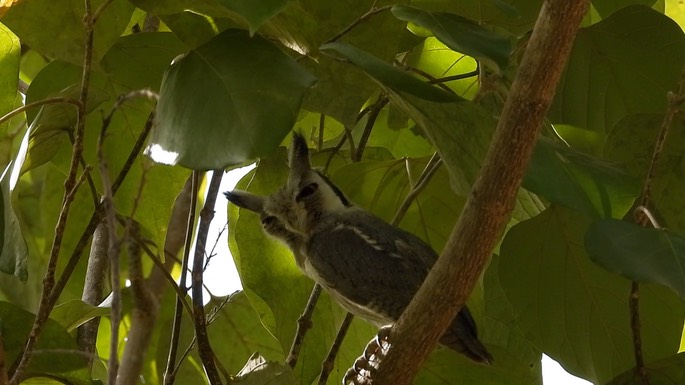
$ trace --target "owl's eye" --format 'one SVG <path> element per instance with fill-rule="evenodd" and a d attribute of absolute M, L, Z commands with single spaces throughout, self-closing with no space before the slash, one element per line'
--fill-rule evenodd
<path fill-rule="evenodd" d="M 305 198 L 311 195 L 315 192 L 316 192 L 318 188 L 318 184 L 316 183 L 311 183 L 303 188 L 296 197 L 296 201 L 300 201 Z"/>
<path fill-rule="evenodd" d="M 267 226 L 277 221 L 276 217 L 274 216 L 264 216 L 261 220 L 261 222 L 263 226 Z"/>

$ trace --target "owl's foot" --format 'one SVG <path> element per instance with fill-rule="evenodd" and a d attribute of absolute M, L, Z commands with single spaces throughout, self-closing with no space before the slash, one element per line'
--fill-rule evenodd
<path fill-rule="evenodd" d="M 343 385 L 371 385 L 373 382 L 371 377 L 378 368 L 381 361 L 387 353 L 390 346 L 389 337 L 392 326 L 388 325 L 380 328 L 376 336 L 370 340 L 366 346 L 362 355 L 355 360 L 351 368 L 347 370 L 342 382 Z"/>

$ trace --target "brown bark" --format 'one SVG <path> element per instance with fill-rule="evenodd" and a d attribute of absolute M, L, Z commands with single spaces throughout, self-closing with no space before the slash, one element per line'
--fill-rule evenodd
<path fill-rule="evenodd" d="M 409 385 L 428 355 L 471 293 L 504 229 L 515 203 L 515 198 L 534 147 L 539 127 L 552 100 L 557 84 L 570 52 L 577 29 L 587 7 L 588 0 L 547 0 L 543 5 L 501 117 L 479 177 L 474 185 L 466 205 L 446 244 L 444 251 L 419 291 L 393 329 L 390 338 L 392 346 L 373 379 L 375 384 Z"/>

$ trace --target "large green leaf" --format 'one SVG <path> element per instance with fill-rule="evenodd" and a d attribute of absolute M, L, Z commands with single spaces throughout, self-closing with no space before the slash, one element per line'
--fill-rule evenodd
<path fill-rule="evenodd" d="M 499 276 L 503 291 L 512 307 L 512 311 L 522 331 L 535 346 L 562 364 L 567 371 L 595 383 L 604 383 L 634 365 L 634 360 L 628 306 L 630 281 L 604 271 L 590 261 L 584 250 L 583 237 L 591 221 L 575 213 L 554 206 L 543 213 L 510 229 L 502 244 L 499 265 Z M 685 313 L 682 302 L 668 289 L 654 285 L 642 285 L 640 310 L 650 317 L 643 317 L 641 328 L 644 358 L 648 362 L 670 356 L 677 351 Z"/>
<path fill-rule="evenodd" d="M 90 385 L 91 382 L 85 358 L 81 355 L 75 341 L 63 327 L 53 320 L 48 320 L 38 342 L 31 362 L 25 374 L 30 377 L 39 376 L 54 377 L 71 384 L 80 385 Z M 6 363 L 11 364 L 25 344 L 25 340 L 29 333 L 36 316 L 8 302 L 0 302 L 0 327 Z"/>
<path fill-rule="evenodd" d="M 649 7 L 657 3 L 657 0 L 594 0 L 591 5 L 596 9 L 600 16 L 605 17 L 618 10 L 629 5 L 636 4 L 643 5 Z"/>
<path fill-rule="evenodd" d="M 456 14 L 426 11 L 410 6 L 397 5 L 392 8 L 392 13 L 401 20 L 407 21 L 429 30 L 443 43 L 453 50 L 479 59 L 494 63 L 501 70 L 507 67 L 512 48 L 509 38 L 505 37 L 486 28 L 469 19 Z"/>
<path fill-rule="evenodd" d="M 302 0 L 295 2 L 290 2 L 288 7 L 281 13 L 267 22 L 263 29 L 266 34 L 275 36 L 307 57 L 301 61 L 318 77 L 318 82 L 307 94 L 304 105 L 307 110 L 323 113 L 333 117 L 348 127 L 354 125 L 359 112 L 377 87 L 365 75 L 352 66 L 330 59 L 318 52 L 318 47 L 344 30 L 373 6 L 380 7 L 395 3 L 387 0 L 376 1 L 370 0 L 360 0 L 352 2 L 322 2 L 318 0 Z M 393 17 L 390 12 L 381 12 L 367 18 L 343 35 L 338 41 L 348 43 L 385 61 L 390 62 L 396 59 L 398 53 L 407 51 L 420 42 L 416 37 L 406 31 L 404 23 Z"/>
<path fill-rule="evenodd" d="M 420 98 L 437 102 L 445 102 L 457 100 L 458 98 L 438 88 L 420 80 L 404 72 L 376 57 L 353 46 L 343 43 L 327 43 L 319 48 L 323 51 L 331 50 L 338 53 L 366 72 L 370 76 L 381 84 L 397 91 L 402 91 Z"/>
<path fill-rule="evenodd" d="M 656 283 L 669 287 L 685 299 L 685 237 L 667 230 L 647 228 L 625 221 L 607 219 L 594 222 L 589 228 L 585 237 L 585 247 L 591 259 L 604 268 L 611 272 L 619 274 L 634 281 Z"/>
<path fill-rule="evenodd" d="M 15 3 L 2 18 L 2 22 L 15 32 L 22 42 L 47 57 L 61 59 L 77 65 L 83 65 L 85 33 L 83 19 L 85 13 L 84 2 L 79 0 L 71 0 L 60 2 L 56 2 L 49 0 L 36 0 L 38 1 L 20 2 Z M 115 0 L 110 2 L 101 14 L 94 27 L 93 54 L 93 60 L 96 64 L 104 54 L 117 39 L 127 25 L 133 11 L 133 7 L 127 0 Z M 106 1 L 104 0 L 91 1 L 91 11 L 93 12 Z"/>
<path fill-rule="evenodd" d="M 169 32 L 152 32 L 148 33 L 139 33 L 120 37 L 103 58 L 101 64 L 105 72 L 112 77 L 113 81 L 124 86 L 129 89 L 138 89 L 149 88 L 155 90 L 159 90 L 164 72 L 174 58 L 187 50 L 186 46 L 173 34 Z M 131 66 L 135 66 L 135 71 L 131 71 Z"/>
<path fill-rule="evenodd" d="M 219 3 L 228 8 L 236 12 L 246 19 L 249 25 L 251 34 L 254 34 L 261 25 L 267 20 L 281 11 L 287 6 L 288 2 L 287 0 L 274 0 L 252 1 L 230 0 L 219 0 Z"/>
<path fill-rule="evenodd" d="M 461 53 L 456 52 L 450 49 L 444 44 L 434 37 L 427 37 L 421 45 L 415 48 L 406 55 L 406 64 L 421 70 L 437 79 L 472 73 L 477 70 L 478 63 L 472 58 Z M 462 79 L 454 80 L 443 83 L 460 96 L 466 99 L 471 100 L 475 97 L 480 86 L 478 80 L 478 76 L 474 76 Z"/>
<path fill-rule="evenodd" d="M 602 135 L 607 134 L 616 122 L 626 115 L 634 113 L 659 113 L 666 109 L 666 93 L 675 88 L 685 61 L 685 37 L 679 27 L 669 18 L 658 12 L 644 6 L 629 6 L 618 11 L 599 23 L 579 31 L 564 74 L 561 79 L 549 115 L 552 122 L 568 124 L 593 130 Z"/>
<path fill-rule="evenodd" d="M 685 180 L 682 176 L 685 159 L 685 125 L 681 119 L 674 119 L 663 149 L 655 166 L 653 179 L 651 183 L 651 199 L 650 206 L 661 219 L 662 226 L 681 233 L 685 232 L 685 202 L 682 198 L 685 194 Z M 606 157 L 619 163 L 619 165 L 637 179 L 642 181 L 646 177 L 652 158 L 654 145 L 664 117 L 663 114 L 639 114 L 627 116 L 617 123 L 607 139 L 604 149 Z"/>
<path fill-rule="evenodd" d="M 172 156 L 165 161 L 197 169 L 216 169 L 238 164 L 270 153 L 279 144 L 295 122 L 304 90 L 314 82 L 314 78 L 278 48 L 262 37 L 249 37 L 246 31 L 228 30 L 174 62 L 164 76 L 157 111 L 158 124 L 151 140 L 151 153 L 156 154 L 160 150 Z"/>
<path fill-rule="evenodd" d="M 96 317 L 106 316 L 110 314 L 110 309 L 106 307 L 101 307 L 90 305 L 80 300 L 70 300 L 55 307 L 51 313 L 51 319 L 52 319 L 58 322 L 68 331 L 72 331 L 84 323 Z"/>
<path fill-rule="evenodd" d="M 443 159 L 450 174 L 453 191 L 462 196 L 468 196 L 471 187 L 479 172 L 496 124 L 494 118 L 480 106 L 472 102 L 462 101 L 455 103 L 432 103 L 410 95 L 392 92 L 390 96 L 392 102 L 397 106 L 422 128 Z"/>
<path fill-rule="evenodd" d="M 31 132 L 28 157 L 22 171 L 26 172 L 52 159 L 62 147 L 71 147 L 68 132 L 73 130 L 77 120 L 77 109 L 73 104 L 63 103 L 54 103 L 27 111 L 27 119 L 31 126 Z M 42 69 L 31 83 L 26 95 L 26 103 L 31 103 L 51 97 L 62 97 L 74 99 L 78 99 L 80 95 L 80 85 L 82 69 L 75 65 L 55 59 Z M 106 77 L 100 72 L 94 70 L 91 74 L 86 111 L 91 112 L 97 108 L 110 97 Z"/>
<path fill-rule="evenodd" d="M 460 15 L 475 21 L 480 24 L 490 26 L 495 26 L 519 35 L 529 32 L 533 27 L 535 21 L 538 15 L 542 4 L 542 0 L 498 0 L 478 2 L 463 2 L 436 0 L 412 0 L 411 3 L 415 7 L 426 10 L 440 12 L 447 12 Z"/>
<path fill-rule="evenodd" d="M 620 218 L 629 209 L 638 193 L 639 187 L 635 180 L 623 170 L 608 162 L 582 153 L 544 138 L 539 138 L 530 165 L 526 173 L 523 184 L 527 189 L 544 197 L 550 201 L 582 212 L 591 216 Z"/>

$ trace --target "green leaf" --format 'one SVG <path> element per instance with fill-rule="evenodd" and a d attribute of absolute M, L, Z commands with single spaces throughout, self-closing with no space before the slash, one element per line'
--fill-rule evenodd
<path fill-rule="evenodd" d="M 17 87 L 19 76 L 19 66 L 21 50 L 19 39 L 6 27 L 0 23 L 0 116 L 3 116 L 14 108 L 15 100 L 17 93 Z M 9 130 L 9 123 L 7 122 L 0 126 L 0 136 L 3 136 Z"/>
<path fill-rule="evenodd" d="M 80 66 L 83 65 L 85 33 L 83 19 L 85 13 L 84 2 L 79 0 L 69 0 L 61 2 L 56 2 L 49 0 L 38 0 L 26 2 L 16 2 L 2 18 L 2 22 L 16 33 L 22 42 L 43 55 L 56 59 L 61 59 Z M 133 11 L 133 7 L 127 0 L 114 0 L 109 3 L 95 23 L 93 39 L 93 62 L 97 63 L 100 59 L 121 34 L 123 30 L 127 25 Z M 91 12 L 99 8 L 106 0 L 92 1 Z"/>
<path fill-rule="evenodd" d="M 655 4 L 657 0 L 596 0 L 592 1 L 592 7 L 594 7 L 601 17 L 607 17 L 612 13 L 630 5 L 637 4 L 645 6 L 650 7 Z"/>
<path fill-rule="evenodd" d="M 304 91 L 316 79 L 279 49 L 262 37 L 249 37 L 244 30 L 228 30 L 215 37 L 208 43 L 190 52 L 172 65 L 164 76 L 157 111 L 158 124 L 151 140 L 151 154 L 159 150 L 171 154 L 170 162 L 196 169 L 217 169 L 239 164 L 251 159 L 269 154 L 279 144 L 295 122 Z"/>
<path fill-rule="evenodd" d="M 265 21 L 282 11 L 288 4 L 288 0 L 272 0 L 252 1 L 230 0 L 218 0 L 222 5 L 238 13 L 246 19 L 250 28 L 250 34 L 253 35 Z"/>
<path fill-rule="evenodd" d="M 410 3 L 420 9 L 441 12 L 447 12 L 460 15 L 475 21 L 480 25 L 495 26 L 509 31 L 516 35 L 521 35 L 530 31 L 533 27 L 541 8 L 542 0 L 496 0 L 480 2 L 466 2 L 446 1 L 424 0 L 414 0 Z"/>
<path fill-rule="evenodd" d="M 107 316 L 110 312 L 109 308 L 95 306 L 87 304 L 80 300 L 70 300 L 56 306 L 55 307 L 51 314 L 51 319 L 52 319 L 60 323 L 69 333 L 84 323 L 96 317 Z"/>
<path fill-rule="evenodd" d="M 80 385 L 92 385 L 85 358 L 79 353 L 79 349 L 74 340 L 65 329 L 53 320 L 48 320 L 37 344 L 34 355 L 25 375 L 29 377 L 38 376 L 54 377 L 71 384 Z M 6 362 L 10 363 L 14 361 L 18 354 L 25 344 L 25 340 L 29 333 L 36 316 L 7 302 L 0 302 L 0 324 L 1 336 L 6 357 Z"/>
<path fill-rule="evenodd" d="M 443 83 L 461 97 L 472 101 L 480 87 L 477 74 L 478 64 L 476 60 L 461 53 L 456 52 L 450 49 L 444 44 L 434 37 L 427 37 L 420 46 L 407 53 L 406 60 L 407 64 L 431 75 L 437 79 L 447 77 L 462 75 L 470 73 L 475 74 L 467 78 L 455 80 Z"/>
<path fill-rule="evenodd" d="M 400 70 L 378 58 L 353 46 L 343 43 L 338 42 L 325 44 L 319 48 L 323 51 L 331 50 L 340 54 L 364 71 L 381 85 L 386 86 L 397 91 L 402 91 L 416 96 L 420 98 L 437 102 L 445 102 L 457 100 L 459 98 L 436 87 L 422 81 Z"/>
<path fill-rule="evenodd" d="M 645 228 L 635 224 L 619 220 L 605 219 L 593 223 L 589 228 L 585 237 L 585 247 L 591 259 L 596 263 L 608 271 L 619 274 L 634 281 L 656 283 L 669 287 L 685 299 L 685 271 L 683 267 L 685 263 L 685 237 L 664 229 Z"/>
<path fill-rule="evenodd" d="M 213 350 L 220 362 L 232 373 L 237 373 L 244 361 L 254 352 L 258 352 L 269 360 L 281 361 L 285 359 L 284 351 L 278 342 L 261 323 L 258 315 L 244 292 L 238 292 L 226 298 L 214 298 L 205 306 L 209 313 L 215 315 L 208 327 L 208 333 L 213 336 L 221 336 L 222 343 L 213 345 Z"/>
<path fill-rule="evenodd" d="M 680 353 L 669 357 L 652 362 L 648 362 L 645 366 L 650 384 L 657 385 L 678 385 L 685 382 L 685 371 L 682 370 L 685 363 L 685 353 Z M 641 378 L 639 377 L 634 367 L 626 371 L 607 383 L 606 385 L 639 385 L 643 383 Z"/>
<path fill-rule="evenodd" d="M 569 372 L 595 383 L 603 383 L 634 366 L 633 345 L 630 328 L 628 297 L 630 281 L 605 271 L 591 262 L 585 252 L 583 240 L 590 221 L 576 213 L 553 206 L 541 214 L 510 229 L 502 244 L 499 265 L 499 276 L 503 292 L 511 305 L 516 320 L 523 333 L 540 350 L 559 362 Z M 670 356 L 678 350 L 685 310 L 683 304 L 673 292 L 666 288 L 646 284 L 641 287 L 640 312 L 651 315 L 642 319 L 643 354 L 647 362 Z"/>
<path fill-rule="evenodd" d="M 536 145 L 534 153 L 524 179 L 523 184 L 527 189 L 546 198 L 551 202 L 580 211 L 590 216 L 597 217 L 608 217 L 621 218 L 631 206 L 639 191 L 639 186 L 634 179 L 623 170 L 608 162 L 582 153 L 544 138 L 540 138 Z"/>
<path fill-rule="evenodd" d="M 432 103 L 407 94 L 390 93 L 390 100 L 421 127 L 441 156 L 450 173 L 451 187 L 458 195 L 468 196 L 472 185 L 478 174 L 489 145 L 496 123 L 491 114 L 475 103 L 464 101 L 456 103 Z"/>
<path fill-rule="evenodd" d="M 452 50 L 480 59 L 484 59 L 495 64 L 501 70 L 507 67 L 512 50 L 511 43 L 509 39 L 482 26 L 471 20 L 455 14 L 425 11 L 417 8 L 403 5 L 396 5 L 392 8 L 392 12 L 398 19 L 414 23 L 431 31 L 435 36 L 439 40 Z"/>
<path fill-rule="evenodd" d="M 77 109 L 73 104 L 63 103 L 54 103 L 27 111 L 27 120 L 31 126 L 31 132 L 28 157 L 22 171 L 25 172 L 41 165 L 50 160 L 64 147 L 72 147 L 67 133 L 72 130 L 77 120 Z M 79 99 L 82 69 L 75 65 L 62 61 L 56 60 L 51 62 L 40 71 L 30 85 L 26 97 L 26 103 L 32 103 L 50 97 L 61 97 L 73 99 Z M 98 71 L 91 72 L 91 78 L 87 102 L 87 112 L 91 112 L 97 108 L 111 96 L 107 92 L 106 78 Z"/>
<path fill-rule="evenodd" d="M 0 178 L 0 190 L 2 193 L 2 200 L 0 208 L 2 215 L 2 225 L 0 228 L 2 235 L 0 258 L 0 270 L 4 273 L 13 275 L 21 281 L 26 281 L 28 277 L 27 266 L 28 251 L 26 242 L 22 234 L 18 219 L 14 211 L 12 200 L 11 186 L 12 182 L 11 178 L 13 169 L 12 164 L 9 164 Z"/>
<path fill-rule="evenodd" d="M 103 58 L 101 64 L 104 70 L 115 82 L 124 86 L 130 90 L 149 88 L 159 90 L 164 72 L 174 58 L 187 50 L 186 46 L 173 34 L 169 32 L 154 32 L 148 33 L 143 32 L 120 37 Z M 131 70 L 131 66 L 135 66 L 135 71 Z"/>
<path fill-rule="evenodd" d="M 685 194 L 685 180 L 682 176 L 682 166 L 685 161 L 685 125 L 682 119 L 673 119 L 665 144 L 654 169 L 654 174 L 651 184 L 651 206 L 659 218 L 662 226 L 681 233 L 685 233 L 685 202 L 682 198 Z M 627 116 L 616 124 L 607 139 L 604 149 L 605 156 L 609 159 L 616 162 L 638 180 L 645 180 L 652 159 L 654 146 L 664 117 L 663 113 L 657 114 L 640 114 Z"/>
<path fill-rule="evenodd" d="M 562 76 L 548 116 L 553 123 L 562 123 L 592 129 L 604 137 L 623 116 L 635 113 L 660 113 L 666 109 L 666 93 L 676 87 L 685 59 L 685 36 L 673 20 L 658 12 L 643 6 L 630 6 L 621 9 L 599 23 L 579 31 L 565 72 Z"/>

